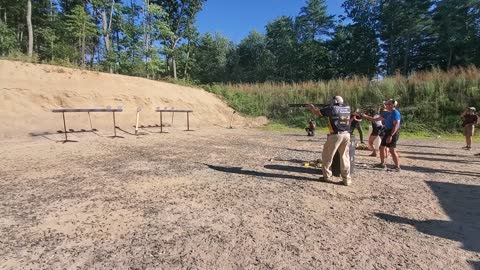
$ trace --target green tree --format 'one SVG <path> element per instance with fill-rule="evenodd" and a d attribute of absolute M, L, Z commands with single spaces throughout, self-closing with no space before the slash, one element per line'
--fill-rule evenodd
<path fill-rule="evenodd" d="M 121 11 L 119 13 L 121 22 L 117 23 L 119 27 L 118 32 L 120 32 L 117 43 L 118 62 L 119 62 L 118 72 L 124 74 L 129 74 L 139 76 L 145 76 L 145 66 L 142 60 L 142 56 L 144 55 L 142 41 L 143 31 L 140 22 L 141 7 L 138 5 L 132 2 L 130 6 L 125 5 L 121 7 Z"/>
<path fill-rule="evenodd" d="M 296 81 L 296 76 L 295 63 L 297 58 L 296 53 L 298 50 L 298 43 L 296 37 L 295 24 L 292 18 L 287 16 L 283 16 L 266 25 L 266 47 L 272 54 L 274 58 L 274 68 L 275 80 L 282 81 Z"/>
<path fill-rule="evenodd" d="M 299 16 L 296 17 L 295 22 L 297 36 L 299 40 L 299 44 L 297 54 L 296 70 L 297 74 L 296 79 L 300 81 L 309 80 L 328 79 L 332 77 L 332 71 L 330 67 L 329 54 L 325 41 L 329 36 L 334 25 L 334 17 L 327 14 L 327 7 L 324 0 L 308 0 L 305 7 L 302 7 Z"/>
<path fill-rule="evenodd" d="M 433 19 L 436 36 L 436 43 L 435 47 L 437 52 L 438 59 L 437 65 L 445 69 L 449 69 L 453 66 L 465 66 L 475 62 L 474 57 L 479 54 L 478 47 L 479 36 L 480 10 L 480 1 L 476 0 L 444 0 L 437 2 L 434 11 Z"/>
<path fill-rule="evenodd" d="M 191 38 L 192 31 L 191 33 L 192 26 L 195 22 L 195 16 L 200 11 L 205 0 L 152 0 L 151 2 L 160 6 L 165 11 L 164 18 L 168 27 L 161 32 L 161 41 L 164 47 L 164 50 L 171 65 L 174 79 L 177 79 L 177 68 L 176 59 L 179 46 L 183 40 Z"/>
<path fill-rule="evenodd" d="M 227 67 L 229 50 L 232 45 L 230 41 L 226 38 L 217 33 L 214 37 L 209 33 L 207 33 L 200 38 L 199 42 L 194 51 L 194 60 L 195 64 L 192 71 L 192 75 L 203 83 L 219 82 L 224 80 Z"/>
<path fill-rule="evenodd" d="M 74 37 L 78 39 L 78 45 L 80 49 L 79 55 L 80 57 L 80 63 L 82 67 L 85 67 L 85 62 L 86 46 L 87 40 L 95 36 L 99 32 L 95 25 L 92 21 L 92 17 L 86 12 L 83 6 L 77 6 L 72 10 L 72 14 L 67 15 L 67 21 L 66 25 L 67 29 Z"/>
<path fill-rule="evenodd" d="M 333 39 L 329 43 L 329 47 L 333 54 L 332 59 L 335 66 L 336 77 L 356 75 L 363 75 L 371 78 L 377 73 L 380 49 L 378 39 L 375 30 L 375 6 L 376 8 L 379 0 L 347 0 L 342 5 L 348 18 L 343 20 L 351 22 L 345 26 L 341 23 L 337 25 Z"/>
<path fill-rule="evenodd" d="M 307 0 L 307 5 L 304 7 L 302 7 L 299 15 L 296 19 L 298 30 L 299 38 L 304 41 L 318 40 L 322 40 L 326 36 L 330 34 L 330 31 L 334 25 L 334 16 L 327 14 L 327 7 L 324 0 Z"/>
<path fill-rule="evenodd" d="M 261 82 L 272 79 L 271 75 L 274 61 L 272 53 L 267 49 L 265 36 L 255 31 L 251 31 L 247 37 L 242 40 L 238 46 L 238 52 L 239 58 L 238 62 L 241 75 L 242 81 L 247 82 Z"/>
<path fill-rule="evenodd" d="M 426 61 L 431 50 L 431 17 L 429 11 L 432 6 L 431 0 L 381 0 L 378 6 L 378 22 L 377 27 L 383 44 L 382 44 L 384 63 L 383 67 L 387 74 L 393 74 L 400 70 L 402 74 L 406 75 L 415 70 L 425 68 L 430 66 Z"/>
<path fill-rule="evenodd" d="M 11 52 L 17 49 L 18 45 L 15 37 L 15 33 L 14 30 L 10 29 L 4 22 L 0 22 L 0 54 L 1 56 L 5 56 L 9 54 Z"/>

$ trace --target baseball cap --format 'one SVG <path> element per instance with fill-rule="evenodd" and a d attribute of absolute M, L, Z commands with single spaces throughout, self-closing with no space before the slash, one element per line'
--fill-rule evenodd
<path fill-rule="evenodd" d="M 333 101 L 335 102 L 333 103 L 339 104 L 343 104 L 343 102 L 344 102 L 342 97 L 340 96 L 334 96 Z"/>

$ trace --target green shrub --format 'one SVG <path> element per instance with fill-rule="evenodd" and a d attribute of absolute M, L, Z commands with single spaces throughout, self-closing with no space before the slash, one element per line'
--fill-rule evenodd
<path fill-rule="evenodd" d="M 402 114 L 402 128 L 406 131 L 415 133 L 444 132 L 454 132 L 460 130 L 460 120 L 459 116 L 465 107 L 470 106 L 480 107 L 480 69 L 473 67 L 453 69 L 448 72 L 443 72 L 437 69 L 427 72 L 419 72 L 407 77 L 399 76 L 388 77 L 378 81 L 370 81 L 366 78 L 356 77 L 350 79 L 286 84 L 286 83 L 238 84 L 218 84 L 206 86 L 207 90 L 224 98 L 227 103 L 240 112 L 252 116 L 264 115 L 273 121 L 295 127 L 304 127 L 308 118 L 313 116 L 304 108 L 293 109 L 286 106 L 290 103 L 329 103 L 333 95 L 342 95 L 346 101 L 354 108 L 360 108 L 379 109 L 383 100 L 393 98 L 399 101 L 399 110 Z M 322 125 L 326 125 L 325 120 L 316 119 Z"/>

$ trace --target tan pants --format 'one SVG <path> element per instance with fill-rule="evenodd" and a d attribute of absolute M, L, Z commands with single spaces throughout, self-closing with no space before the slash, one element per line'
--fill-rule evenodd
<path fill-rule="evenodd" d="M 323 149 L 322 156 L 322 169 L 324 178 L 328 178 L 332 177 L 331 164 L 332 166 L 333 157 L 338 149 L 340 156 L 340 161 L 341 175 L 342 179 L 346 179 L 350 178 L 350 159 L 349 155 L 350 133 L 345 134 L 337 134 L 329 135 Z"/>
<path fill-rule="evenodd" d="M 474 125 L 465 125 L 464 130 L 464 136 L 468 136 L 470 137 L 474 135 L 474 131 L 475 129 Z"/>

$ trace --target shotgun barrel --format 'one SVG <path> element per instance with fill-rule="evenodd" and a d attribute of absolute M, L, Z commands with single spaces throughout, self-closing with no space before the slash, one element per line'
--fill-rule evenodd
<path fill-rule="evenodd" d="M 305 107 L 309 105 L 311 103 L 297 103 L 293 104 L 288 104 L 288 107 Z M 325 107 L 331 105 L 329 104 L 313 104 L 314 106 L 319 107 Z"/>

